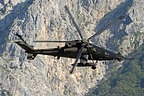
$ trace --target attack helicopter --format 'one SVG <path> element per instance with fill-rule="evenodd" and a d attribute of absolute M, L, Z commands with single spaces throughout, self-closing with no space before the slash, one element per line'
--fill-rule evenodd
<path fill-rule="evenodd" d="M 120 61 L 129 58 L 122 56 L 118 51 L 118 53 L 111 51 L 108 50 L 100 47 L 96 45 L 89 41 L 94 37 L 100 35 L 103 31 L 107 29 L 113 24 L 119 20 L 122 20 L 126 17 L 124 16 L 119 16 L 119 17 L 115 19 L 102 29 L 96 33 L 92 36 L 87 39 L 83 37 L 82 33 L 79 28 L 78 25 L 74 19 L 67 6 L 65 6 L 65 9 L 69 15 L 80 37 L 80 40 L 64 41 L 33 41 L 36 42 L 41 42 L 39 43 L 45 42 L 64 43 L 66 44 L 62 47 L 53 48 L 45 49 L 34 49 L 33 46 L 30 45 L 25 42 L 21 35 L 17 34 L 16 34 L 21 40 L 14 42 L 24 49 L 27 54 L 27 59 L 32 60 L 39 54 L 54 56 L 57 56 L 58 60 L 60 57 L 75 58 L 75 62 L 72 64 L 72 68 L 70 72 L 71 73 L 73 73 L 76 66 L 77 67 L 92 67 L 92 69 L 96 69 L 96 67 L 97 61 L 108 60 L 116 60 Z M 89 61 L 90 59 L 92 62 L 91 64 Z"/>

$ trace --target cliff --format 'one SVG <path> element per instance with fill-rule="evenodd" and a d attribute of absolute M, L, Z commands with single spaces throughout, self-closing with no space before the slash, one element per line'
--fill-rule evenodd
<path fill-rule="evenodd" d="M 17 45 L 11 41 L 18 39 L 15 33 L 21 34 L 26 41 L 28 43 L 32 45 L 36 48 L 48 48 L 52 47 L 63 46 L 63 44 L 45 44 L 43 43 L 39 44 L 32 42 L 35 40 L 72 40 L 79 39 L 77 32 L 68 15 L 64 8 L 65 5 L 67 5 L 73 15 L 85 37 L 89 37 L 100 30 L 104 27 L 111 21 L 118 16 L 123 15 L 128 17 L 123 21 L 118 21 L 107 30 L 98 37 L 92 39 L 92 42 L 99 46 L 115 51 L 118 51 L 127 56 L 130 53 L 143 43 L 143 35 L 144 37 L 143 27 L 144 23 L 142 22 L 144 18 L 143 7 L 143 0 L 79 0 L 20 0 L 1 0 L 0 3 L 0 61 L 0 94 L 4 96 L 6 95 L 19 96 L 78 96 L 82 96 L 87 93 L 90 89 L 94 87 L 98 84 L 97 82 L 101 80 L 107 72 L 109 70 L 107 62 L 98 62 L 96 71 L 89 68 L 76 68 L 76 71 L 71 76 L 68 71 L 71 69 L 71 65 L 74 61 L 73 59 L 65 58 L 61 58 L 58 60 L 54 57 L 39 55 L 32 62 L 26 59 L 27 55 L 24 50 Z M 122 64 L 117 62 L 110 62 L 116 64 Z"/>

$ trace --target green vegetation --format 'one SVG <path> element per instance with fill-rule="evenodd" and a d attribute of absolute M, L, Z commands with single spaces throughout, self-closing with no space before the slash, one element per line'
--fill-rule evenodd
<path fill-rule="evenodd" d="M 123 63 L 123 67 L 119 68 L 116 72 L 112 73 L 110 77 L 109 76 L 108 80 L 99 84 L 97 89 L 90 93 L 88 96 L 144 96 L 143 94 L 144 92 L 144 44 L 138 48 L 133 54 L 136 54 L 134 60 L 127 61 Z"/>

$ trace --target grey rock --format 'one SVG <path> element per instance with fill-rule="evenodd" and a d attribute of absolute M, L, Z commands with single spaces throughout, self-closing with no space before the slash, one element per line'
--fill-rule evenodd
<path fill-rule="evenodd" d="M 91 70 L 91 68 L 77 68 L 74 74 L 70 75 L 69 70 L 71 69 L 71 65 L 74 61 L 73 59 L 65 58 L 61 58 L 58 60 L 54 57 L 39 55 L 32 62 L 26 59 L 27 55 L 23 49 L 13 43 L 6 43 L 13 40 L 18 39 L 14 34 L 18 33 L 22 35 L 26 42 L 32 45 L 37 48 L 43 48 L 56 47 L 60 44 L 37 44 L 33 43 L 33 40 L 72 40 L 79 39 L 79 35 L 77 34 L 76 30 L 64 8 L 65 5 L 67 5 L 81 29 L 84 36 L 87 38 L 107 25 L 111 21 L 115 18 L 121 15 L 129 15 L 129 21 L 117 22 L 109 28 L 98 37 L 92 39 L 91 41 L 97 45 L 115 51 L 120 51 L 122 54 L 127 55 L 133 50 L 137 47 L 142 44 L 144 35 L 143 28 L 144 23 L 143 22 L 143 0 L 112 0 L 108 1 L 104 0 L 76 0 L 72 1 L 62 0 L 6 0 L 0 2 L 0 50 L 0 94 L 4 95 L 23 96 L 82 96 L 89 90 L 97 85 L 99 81 L 103 79 L 108 69 L 108 65 L 103 62 L 98 62 L 96 70 Z M 132 6 L 129 8 L 127 7 Z"/>

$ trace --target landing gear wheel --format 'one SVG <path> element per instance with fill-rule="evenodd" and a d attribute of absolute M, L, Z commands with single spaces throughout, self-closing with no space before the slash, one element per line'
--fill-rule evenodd
<path fill-rule="evenodd" d="M 96 68 L 96 66 L 92 66 L 92 69 L 95 70 Z"/>

